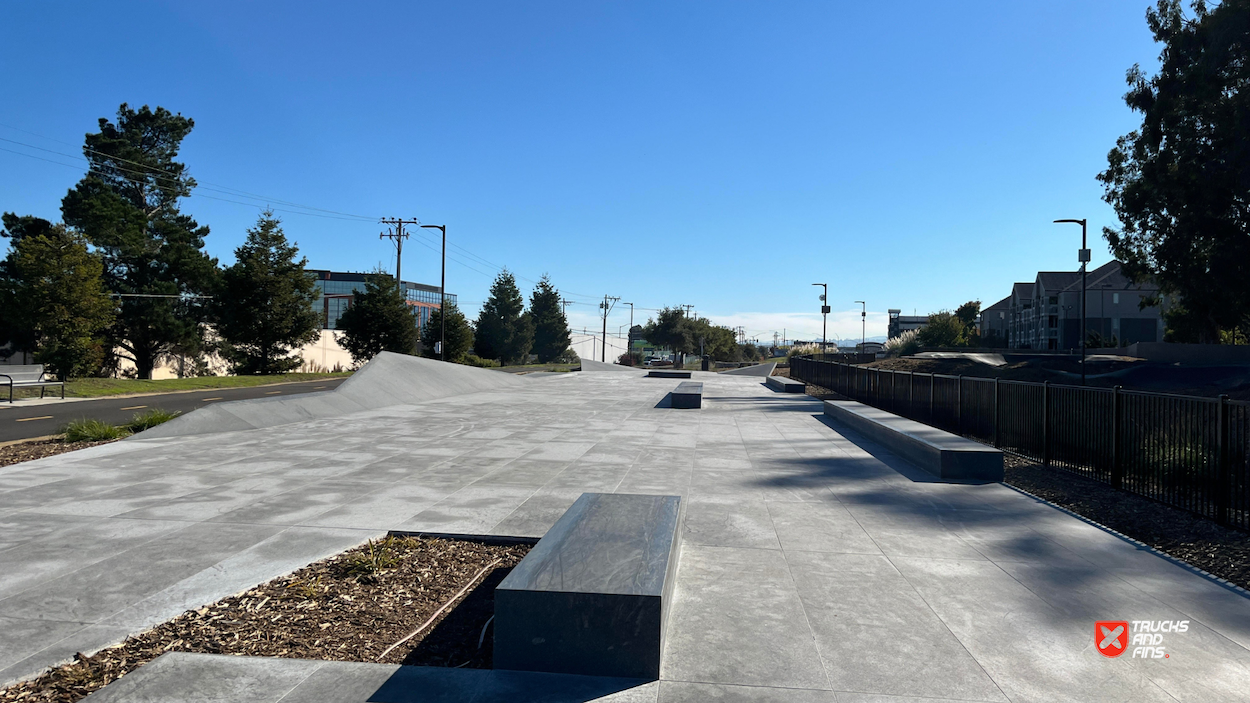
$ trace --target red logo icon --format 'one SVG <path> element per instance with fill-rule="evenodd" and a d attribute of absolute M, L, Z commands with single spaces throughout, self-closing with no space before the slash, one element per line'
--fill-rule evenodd
<path fill-rule="evenodd" d="M 1126 651 L 1129 640 L 1129 623 L 1125 621 L 1097 621 L 1095 625 L 1095 643 L 1098 650 L 1102 655 L 1113 658 L 1121 655 Z"/>

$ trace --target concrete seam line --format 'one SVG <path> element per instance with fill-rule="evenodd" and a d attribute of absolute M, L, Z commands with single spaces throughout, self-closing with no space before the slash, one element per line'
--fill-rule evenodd
<path fill-rule="evenodd" d="M 437 619 L 442 612 L 455 603 L 489 570 L 500 562 L 500 558 L 483 567 L 470 581 L 470 582 L 415 630 L 389 647 L 374 660 L 379 661 L 396 648 L 417 635 Z"/>

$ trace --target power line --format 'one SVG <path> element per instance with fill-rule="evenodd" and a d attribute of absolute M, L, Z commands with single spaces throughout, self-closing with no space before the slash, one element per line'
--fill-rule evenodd
<path fill-rule="evenodd" d="M 228 186 L 207 181 L 197 182 L 198 187 L 240 197 L 246 197 L 314 211 L 346 217 L 372 221 L 377 218 L 366 216 L 319 208 L 248 192 Z M 149 165 L 102 152 L 83 146 L 83 151 L 98 155 L 104 158 L 137 166 L 148 171 L 129 171 L 145 176 L 149 176 L 168 181 L 181 182 L 155 169 Z M 85 156 L 69 154 L 6 138 L 0 136 L 0 140 L 53 154 L 89 161 Z M 7 127 L 52 141 L 63 142 L 12 127 Z"/>

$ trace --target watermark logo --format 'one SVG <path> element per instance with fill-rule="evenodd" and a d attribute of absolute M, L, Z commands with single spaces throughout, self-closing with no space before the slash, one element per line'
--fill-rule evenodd
<path fill-rule="evenodd" d="M 1131 658 L 1168 659 L 1170 655 L 1163 646 L 1165 635 L 1187 632 L 1190 621 L 1186 620 L 1169 621 L 1097 621 L 1095 625 L 1095 644 L 1100 654 L 1112 658 L 1118 657 L 1131 649 Z"/>
<path fill-rule="evenodd" d="M 1110 658 L 1118 657 L 1126 651 L 1129 640 L 1129 623 L 1125 621 L 1096 621 L 1095 626 L 1095 642 L 1099 653 Z"/>

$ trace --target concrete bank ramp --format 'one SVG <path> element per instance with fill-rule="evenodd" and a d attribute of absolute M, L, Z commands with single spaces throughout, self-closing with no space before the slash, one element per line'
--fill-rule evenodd
<path fill-rule="evenodd" d="M 765 377 L 771 376 L 778 362 L 767 363 L 743 367 L 731 370 L 720 372 L 721 375 L 756 376 Z"/>
<path fill-rule="evenodd" d="M 582 372 L 621 372 L 638 374 L 640 369 L 633 367 L 620 365 L 613 363 L 607 363 L 585 358 L 580 358 L 581 364 Z"/>
<path fill-rule="evenodd" d="M 398 405 L 410 404 L 457 395 L 519 387 L 528 384 L 526 380 L 506 373 L 382 351 L 334 390 L 283 397 L 264 398 L 220 403 L 199 409 L 135 436 L 142 439 L 205 434 L 262 428 L 315 419 L 341 416 L 356 412 Z"/>

